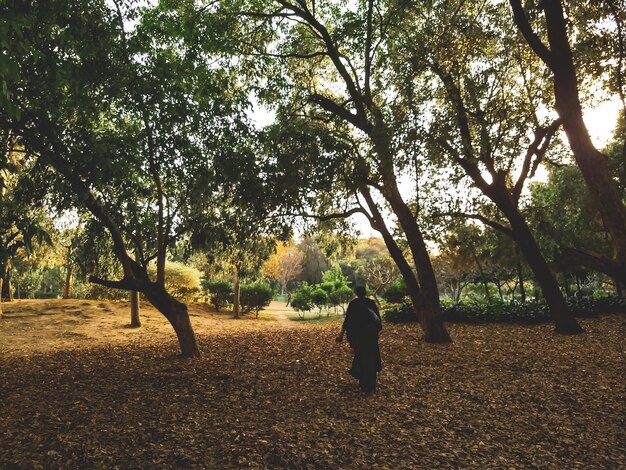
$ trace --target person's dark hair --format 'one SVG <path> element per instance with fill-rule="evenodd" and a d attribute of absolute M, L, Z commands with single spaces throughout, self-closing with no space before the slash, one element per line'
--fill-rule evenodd
<path fill-rule="evenodd" d="M 365 297 L 366 293 L 366 290 L 364 286 L 356 286 L 354 290 L 354 292 L 356 295 L 356 296 L 360 298 Z"/>

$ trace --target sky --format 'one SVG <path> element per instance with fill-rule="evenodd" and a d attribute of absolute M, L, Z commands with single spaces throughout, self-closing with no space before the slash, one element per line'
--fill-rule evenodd
<path fill-rule="evenodd" d="M 620 99 L 616 95 L 613 99 L 601 102 L 595 107 L 585 109 L 583 116 L 593 142 L 596 147 L 600 149 L 604 148 L 612 139 L 621 106 Z M 274 113 L 270 110 L 257 106 L 254 111 L 249 115 L 258 127 L 263 127 L 271 123 L 274 118 Z M 374 231 L 363 214 L 355 214 L 349 219 L 354 222 L 362 237 L 366 237 L 379 236 L 378 232 Z M 538 171 L 535 180 L 545 180 L 547 173 Z M 563 134 L 563 142 L 567 141 Z"/>

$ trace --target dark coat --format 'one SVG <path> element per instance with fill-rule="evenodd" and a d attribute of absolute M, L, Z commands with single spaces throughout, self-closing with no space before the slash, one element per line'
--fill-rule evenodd
<path fill-rule="evenodd" d="M 378 334 L 382 327 L 380 320 L 380 314 L 376 304 L 372 299 L 366 298 L 356 298 L 349 303 L 343 325 L 349 344 L 354 350 L 355 355 L 352 366 L 350 370 L 351 375 L 361 380 L 375 380 L 376 373 L 380 371 L 382 367 L 380 353 L 378 343 Z M 377 322 L 373 321 L 371 311 L 373 311 L 380 321 Z"/>

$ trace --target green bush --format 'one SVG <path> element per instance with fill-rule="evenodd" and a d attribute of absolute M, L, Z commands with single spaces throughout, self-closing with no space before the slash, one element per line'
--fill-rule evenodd
<path fill-rule="evenodd" d="M 318 287 L 312 291 L 311 296 L 311 301 L 313 305 L 319 309 L 319 313 L 321 316 L 321 309 L 327 305 L 329 300 L 329 297 L 326 291 L 320 287 Z"/>
<path fill-rule="evenodd" d="M 207 279 L 202 281 L 202 285 L 209 298 L 210 302 L 215 308 L 219 312 L 221 308 L 233 303 L 234 290 L 233 285 L 230 281 L 215 279 Z"/>
<path fill-rule="evenodd" d="M 292 295 L 291 305 L 293 309 L 297 311 L 299 315 L 304 316 L 304 314 L 312 309 L 313 305 L 311 298 L 314 287 L 307 284 L 304 285 L 295 290 Z"/>
<path fill-rule="evenodd" d="M 318 286 L 320 288 L 326 292 L 329 296 L 335 289 L 335 283 L 333 282 L 324 282 Z"/>
<path fill-rule="evenodd" d="M 399 278 L 393 282 L 388 285 L 385 289 L 382 294 L 383 299 L 390 303 L 402 303 L 404 299 L 408 294 L 407 288 L 405 283 L 403 279 Z"/>
<path fill-rule="evenodd" d="M 468 303 L 450 303 L 442 302 L 443 320 L 450 322 L 475 323 L 500 323 L 533 324 L 543 323 L 552 321 L 548 307 L 543 303 L 528 302 L 524 303 L 494 303 L 490 304 Z M 594 317 L 599 314 L 626 313 L 626 297 L 608 297 L 596 298 L 568 299 L 568 305 L 575 317 Z M 418 321 L 410 303 L 404 303 L 399 305 L 389 305 L 383 309 L 383 319 L 392 322 L 405 322 Z"/>
<path fill-rule="evenodd" d="M 262 309 L 270 304 L 273 294 L 271 287 L 266 282 L 257 282 L 253 283 L 240 285 L 240 300 L 241 310 L 243 314 L 251 313 L 255 313 L 258 319 L 258 314 Z"/>
<path fill-rule="evenodd" d="M 418 320 L 416 315 L 413 309 L 411 304 L 406 302 L 401 304 L 389 304 L 382 308 L 382 316 L 384 320 L 394 323 L 404 323 L 417 322 Z"/>
<path fill-rule="evenodd" d="M 346 285 L 342 285 L 337 289 L 332 291 L 329 296 L 329 304 L 335 307 L 340 305 L 345 314 L 345 310 L 344 305 L 352 299 L 354 295 L 352 289 Z"/>

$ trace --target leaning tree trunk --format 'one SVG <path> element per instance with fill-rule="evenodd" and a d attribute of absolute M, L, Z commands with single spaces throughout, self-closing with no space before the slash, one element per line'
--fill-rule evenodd
<path fill-rule="evenodd" d="M 435 282 L 435 288 L 436 302 L 431 298 L 433 294 L 432 289 L 425 295 L 423 288 L 413 272 L 404 255 L 384 223 L 382 216 L 368 191 L 363 189 L 362 193 L 374 217 L 373 227 L 381 234 L 391 256 L 398 268 L 404 280 L 411 299 L 412 306 L 417 315 L 424 333 L 425 342 L 436 343 L 447 343 L 452 341 L 445 327 L 441 313 L 438 295 Z M 416 260 L 419 275 L 422 267 Z M 432 271 L 432 266 L 426 252 L 426 255 Z M 418 229 L 419 237 L 421 233 Z"/>
<path fill-rule="evenodd" d="M 510 223 L 514 238 L 528 264 L 533 272 L 542 292 L 554 321 L 556 332 L 562 334 L 578 334 L 584 332 L 570 311 L 553 274 L 550 270 L 530 229 L 506 190 L 506 188 L 490 195 Z"/>
<path fill-rule="evenodd" d="M 605 265 L 600 271 L 617 270 L 622 273 L 626 271 L 626 207 L 622 201 L 616 186 L 609 172 L 606 157 L 595 148 L 589 136 L 588 130 L 582 118 L 582 107 L 580 102 L 577 73 L 570 44 L 563 6 L 560 0 L 545 0 L 539 3 L 545 14 L 546 26 L 549 47 L 545 45 L 532 29 L 520 0 L 509 0 L 512 7 L 515 22 L 531 48 L 551 70 L 554 76 L 553 84 L 555 99 L 555 108 L 561 120 L 575 159 L 605 226 L 611 237 L 616 251 L 616 263 L 609 260 L 602 260 Z"/>
<path fill-rule="evenodd" d="M 563 8 L 559 0 L 547 0 L 543 6 L 546 15 L 547 33 L 552 54 L 550 67 L 554 74 L 555 108 L 563 122 L 563 126 L 576 162 L 580 169 L 593 200 L 612 239 L 616 250 L 617 260 L 621 267 L 626 270 L 626 207 L 622 201 L 615 183 L 610 174 L 606 157 L 596 149 L 591 140 L 587 127 L 583 120 L 577 80 L 577 75 L 569 42 Z"/>
<path fill-rule="evenodd" d="M 420 305 L 422 309 L 423 328 L 424 328 L 426 341 L 433 343 L 449 343 L 451 339 L 444 325 L 437 283 L 434 271 L 423 236 L 409 208 L 399 197 L 399 193 L 393 195 L 388 199 L 407 238 L 417 269 L 418 280 L 420 288 Z"/>
<path fill-rule="evenodd" d="M 186 305 L 176 300 L 160 285 L 153 283 L 151 287 L 143 292 L 149 302 L 159 310 L 168 320 L 174 329 L 180 345 L 182 356 L 187 357 L 199 357 L 200 354 L 195 335 L 190 319 Z"/>
<path fill-rule="evenodd" d="M 141 323 L 139 315 L 140 311 L 140 293 L 137 291 L 130 291 L 131 322 L 130 325 L 133 328 L 141 327 Z"/>

